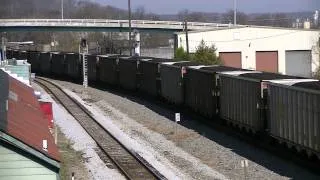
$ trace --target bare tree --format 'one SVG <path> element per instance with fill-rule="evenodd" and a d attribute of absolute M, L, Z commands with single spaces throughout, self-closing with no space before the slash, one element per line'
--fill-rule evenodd
<path fill-rule="evenodd" d="M 222 23 L 233 23 L 234 21 L 234 11 L 232 10 L 227 11 L 226 13 L 222 14 Z M 247 14 L 246 14 L 242 12 L 237 12 L 237 24 L 248 24 L 248 18 Z"/>
<path fill-rule="evenodd" d="M 195 21 L 206 22 L 207 20 L 206 13 L 198 12 L 191 12 L 188 10 L 183 10 L 178 13 L 178 19 L 181 21 L 187 20 L 188 21 Z"/>
<path fill-rule="evenodd" d="M 137 7 L 133 14 L 133 18 L 136 19 L 140 19 L 141 20 L 145 18 L 146 12 L 144 7 L 143 6 L 139 6 L 138 9 Z"/>
<path fill-rule="evenodd" d="M 261 14 L 249 20 L 249 24 L 255 25 L 268 26 L 285 27 L 291 27 L 292 23 L 292 21 L 286 14 L 282 13 L 277 13 L 273 14 L 269 13 L 264 13 L 266 14 Z"/>

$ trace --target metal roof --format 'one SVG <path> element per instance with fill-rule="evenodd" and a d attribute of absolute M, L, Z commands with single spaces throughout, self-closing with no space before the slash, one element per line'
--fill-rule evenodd
<path fill-rule="evenodd" d="M 60 169 L 60 165 L 57 161 L 50 158 L 34 149 L 26 144 L 11 136 L 7 134 L 0 131 L 0 146 L 2 141 L 3 142 L 8 145 L 23 151 L 24 152 L 41 160 L 41 161 L 46 163 L 53 167 L 55 171 L 58 171 Z M 10 148 L 10 149 L 14 150 L 11 148 Z"/>
<path fill-rule="evenodd" d="M 8 75 L 9 82 L 8 80 L 9 91 L 6 98 L 4 98 L 8 100 L 8 107 L 6 111 L 7 115 L 6 119 L 0 122 L 0 124 L 5 126 L 1 128 L 4 133 L 20 141 L 45 156 L 56 161 L 60 161 L 60 157 L 57 146 L 54 144 L 54 140 L 52 136 L 49 131 L 48 123 L 43 114 L 40 108 L 39 102 L 34 94 L 34 90 L 30 87 L 27 86 L 18 80 Z M 48 146 L 47 150 L 43 149 L 43 140 L 47 140 Z M 4 79 L 0 79 L 1 83 Z"/>

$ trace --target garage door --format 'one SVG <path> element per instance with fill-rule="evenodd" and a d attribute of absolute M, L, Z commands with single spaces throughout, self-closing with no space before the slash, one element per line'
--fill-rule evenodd
<path fill-rule="evenodd" d="M 286 51 L 286 74 L 291 75 L 293 75 L 305 77 L 311 77 L 312 73 L 312 60 L 311 51 Z"/>
<path fill-rule="evenodd" d="M 267 52 L 256 52 L 256 70 L 261 71 L 272 72 L 277 73 L 278 71 L 278 52 L 276 51 L 269 51 Z"/>
<path fill-rule="evenodd" d="M 219 56 L 221 59 L 224 65 L 227 66 L 239 68 L 242 68 L 241 57 L 241 52 L 221 52 L 220 51 Z"/>

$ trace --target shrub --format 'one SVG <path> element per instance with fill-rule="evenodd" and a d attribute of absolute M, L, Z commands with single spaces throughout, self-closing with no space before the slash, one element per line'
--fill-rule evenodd
<path fill-rule="evenodd" d="M 189 58 L 188 53 L 187 55 L 187 51 L 186 53 L 183 47 L 180 47 L 175 50 L 174 59 L 179 60 L 188 60 Z"/>
<path fill-rule="evenodd" d="M 216 50 L 217 50 L 213 44 L 211 47 L 210 47 L 205 44 L 204 40 L 202 40 L 197 48 L 195 53 L 192 58 L 192 60 L 198 62 L 202 64 L 211 65 L 221 65 L 222 63 L 220 59 L 216 54 Z"/>

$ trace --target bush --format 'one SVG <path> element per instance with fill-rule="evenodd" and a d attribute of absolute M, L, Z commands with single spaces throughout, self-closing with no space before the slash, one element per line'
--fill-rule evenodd
<path fill-rule="evenodd" d="M 174 59 L 179 60 L 188 60 L 189 58 L 188 53 L 187 55 L 187 51 L 186 53 L 183 47 L 180 47 L 175 50 Z"/>
<path fill-rule="evenodd" d="M 320 67 L 318 67 L 317 71 L 315 73 L 314 78 L 319 79 L 320 81 Z"/>
<path fill-rule="evenodd" d="M 195 53 L 192 58 L 193 60 L 202 64 L 209 65 L 221 65 L 222 63 L 220 59 L 216 54 L 216 49 L 214 45 L 213 45 L 210 47 L 205 44 L 204 40 L 202 40 L 197 48 Z"/>
<path fill-rule="evenodd" d="M 201 64 L 208 65 L 222 65 L 222 63 L 220 59 L 216 54 L 216 49 L 214 45 L 213 45 L 210 47 L 205 44 L 204 40 L 202 40 L 199 45 L 196 49 L 196 51 L 194 54 L 190 54 L 188 55 L 183 48 L 184 47 L 180 47 L 175 50 L 175 53 L 174 58 L 177 60 L 189 60 L 197 62 Z"/>
<path fill-rule="evenodd" d="M 318 46 L 316 47 L 318 47 L 317 51 L 318 49 L 319 58 L 319 62 L 318 67 L 314 75 L 314 79 L 315 78 L 320 80 L 320 38 L 319 36 Z"/>

